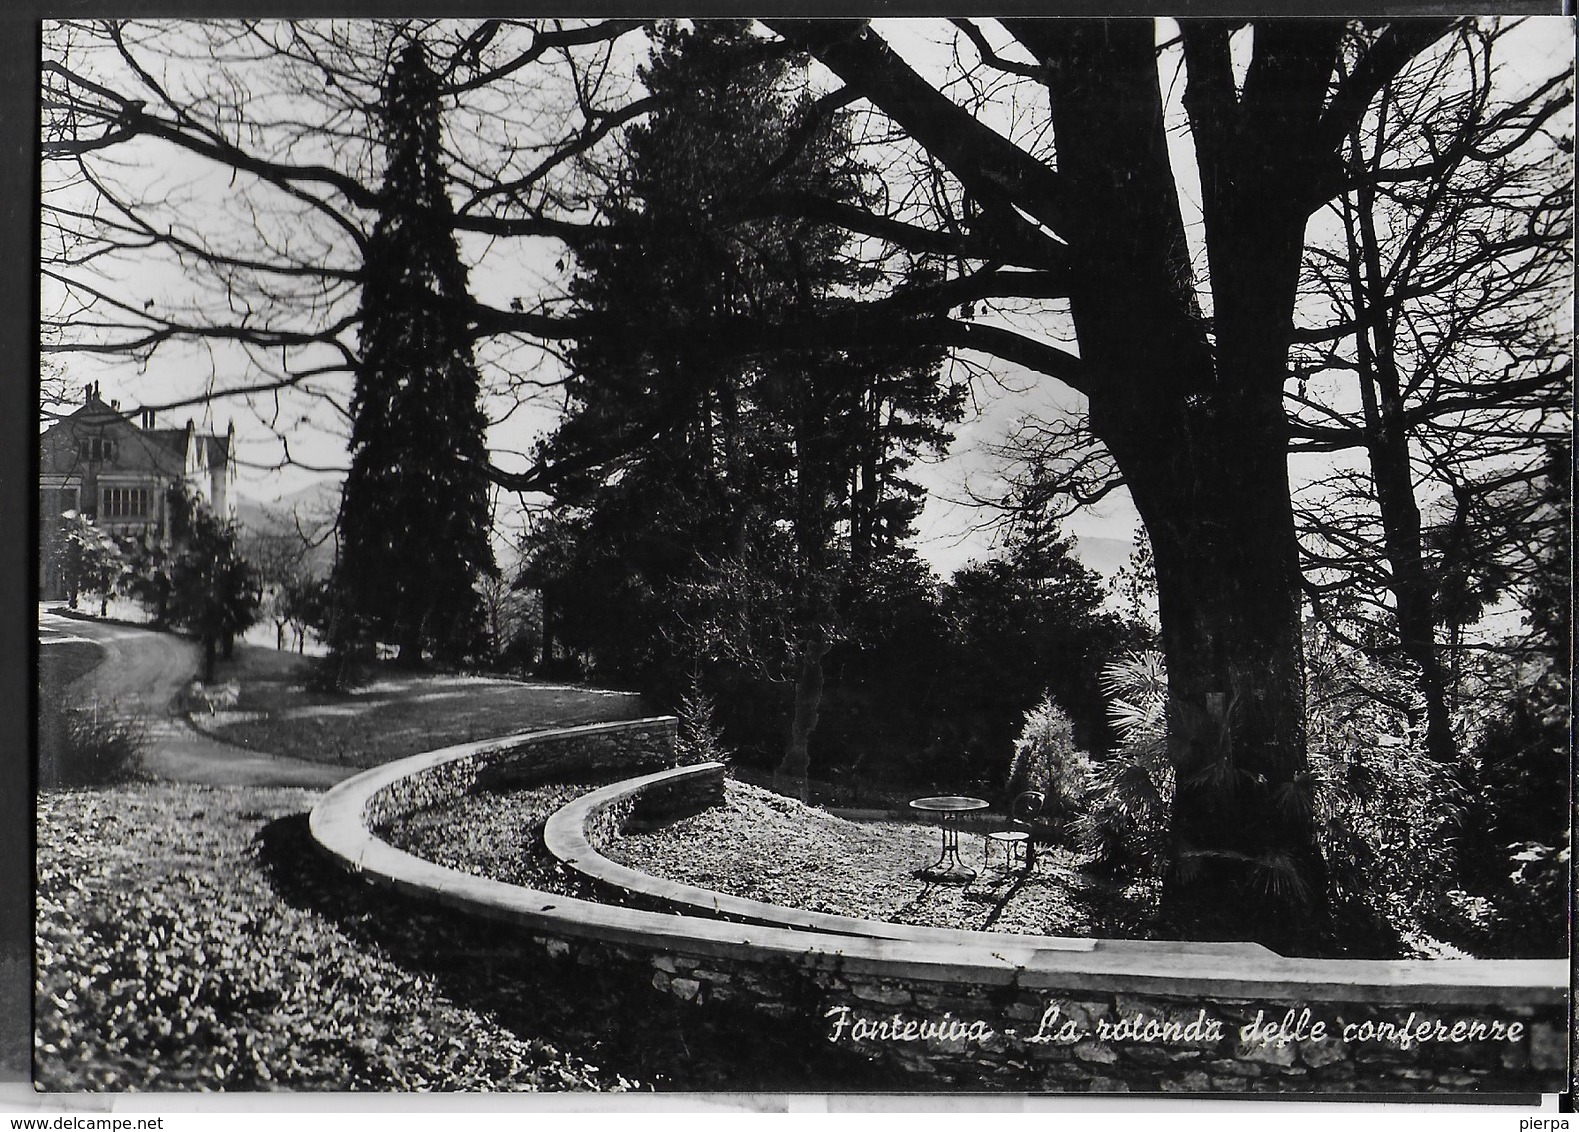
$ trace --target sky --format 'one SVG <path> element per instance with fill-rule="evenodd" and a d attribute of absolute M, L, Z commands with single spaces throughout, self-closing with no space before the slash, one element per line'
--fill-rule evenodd
<path fill-rule="evenodd" d="M 959 425 L 947 459 L 917 466 L 912 475 L 930 490 L 917 549 L 943 574 L 993 552 L 996 537 L 980 510 L 962 502 L 970 488 L 990 492 L 993 481 L 989 450 L 1025 413 L 1047 414 L 1078 408 L 1078 397 L 1054 381 L 998 364 L 991 379 L 973 381 L 970 415 Z M 161 413 L 161 424 L 175 425 L 191 416 L 200 427 L 221 431 L 234 418 L 240 443 L 241 492 L 265 503 L 300 490 L 345 466 L 344 420 L 328 402 L 272 394 L 176 407 Z M 124 359 L 52 354 L 60 377 L 76 390 L 88 382 L 101 382 L 104 396 L 128 407 L 189 399 L 211 389 L 254 383 L 267 373 L 235 347 L 168 344 L 143 368 Z M 233 174 L 156 143 L 139 143 L 114 174 L 139 192 L 170 204 L 174 223 L 205 229 L 209 239 L 246 236 L 249 195 Z M 462 242 L 476 296 L 498 307 L 562 288 L 574 266 L 550 241 L 506 251 L 478 238 Z M 502 467 L 524 468 L 533 441 L 551 428 L 558 414 L 555 394 L 549 389 L 518 407 L 512 398 L 491 401 L 490 445 Z M 1068 520 L 1066 528 L 1087 541 L 1088 559 L 1108 569 L 1122 561 L 1139 521 L 1122 490 Z M 143 258 L 105 266 L 106 283 L 157 308 L 178 308 L 193 296 L 193 276 L 176 265 Z M 1206 278 L 1193 159 L 1183 122 L 1176 59 L 1165 52 L 1159 61 L 1173 142 L 1172 152 L 1199 274 Z M 1532 20 L 1518 36 L 1507 64 L 1515 72 L 1543 73 L 1572 59 L 1571 27 L 1566 20 Z M 883 36 L 923 74 L 940 77 L 949 60 L 947 25 L 934 21 L 875 21 Z M 485 371 L 528 382 L 557 375 L 553 361 L 495 342 L 480 350 Z M 993 126 L 1012 136 L 1040 125 L 1033 93 L 1016 92 L 992 103 Z M 214 92 L 210 71 L 197 51 L 161 77 L 205 95 Z M 280 238 L 302 254 L 337 262 L 332 242 L 314 250 L 315 226 L 307 218 Z M 488 127 L 487 113 L 449 122 L 453 141 Z M 350 380 L 340 374 L 317 382 L 344 404 Z M 290 108 L 260 85 L 252 96 L 284 117 Z M 308 367 L 325 356 L 303 350 L 285 359 L 292 368 Z M 1071 333 L 1055 314 L 1042 329 L 1066 343 Z M 629 87 L 630 57 L 613 61 L 617 82 Z M 46 312 L 60 293 L 46 278 L 43 289 Z M 320 159 L 309 140 L 297 148 L 297 158 Z M 1241 65 L 1248 45 L 1242 32 L 1233 45 Z M 291 466 L 280 467 L 284 454 L 277 432 L 288 440 Z M 1159 22 L 1159 43 L 1172 37 L 1170 24 Z M 554 95 L 544 91 L 544 115 L 552 116 Z M 516 119 L 524 140 L 534 126 Z"/>

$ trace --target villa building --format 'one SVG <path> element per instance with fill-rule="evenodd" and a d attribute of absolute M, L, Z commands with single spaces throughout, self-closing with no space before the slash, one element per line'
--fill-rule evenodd
<path fill-rule="evenodd" d="M 97 384 L 85 388 L 85 403 L 40 436 L 39 495 L 40 539 L 40 599 L 53 601 L 65 597 L 58 518 L 68 511 L 78 511 L 110 535 L 151 529 L 163 536 L 167 530 L 165 491 L 171 483 L 184 482 L 219 517 L 233 520 L 235 511 L 234 423 L 223 436 L 198 432 L 190 418 L 182 428 L 158 428 L 151 410 L 141 410 L 136 421 L 120 411 L 119 402 L 102 402 Z"/>

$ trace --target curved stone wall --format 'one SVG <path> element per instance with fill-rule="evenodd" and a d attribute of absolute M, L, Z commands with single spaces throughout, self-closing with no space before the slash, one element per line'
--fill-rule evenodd
<path fill-rule="evenodd" d="M 1566 1055 L 1566 965 L 1560 961 L 1394 961 L 1295 960 L 1247 946 L 1096 941 L 1079 951 L 1037 937 L 966 933 L 922 937 L 885 928 L 867 935 L 847 923 L 744 923 L 577 900 L 460 873 L 397 850 L 371 832 L 383 820 L 491 782 L 538 776 L 548 764 L 567 774 L 584 756 L 605 770 L 612 762 L 643 769 L 673 762 L 673 719 L 545 732 L 414 756 L 358 775 L 328 792 L 310 816 L 313 836 L 334 859 L 374 884 L 518 928 L 526 944 L 562 961 L 609 966 L 698 1007 L 744 1008 L 814 1042 L 903 1071 L 920 1084 L 1021 1090 L 1402 1091 L 1445 1090 L 1558 1091 Z M 607 788 L 555 826 L 559 850 L 591 860 L 565 832 L 617 819 L 644 794 L 679 784 L 665 804 L 683 804 L 687 789 L 719 774 L 711 766 L 654 781 L 650 774 Z"/>
<path fill-rule="evenodd" d="M 546 823 L 542 834 L 547 851 L 561 863 L 606 889 L 658 910 L 686 912 L 717 919 L 841 935 L 968 945 L 981 942 L 982 933 L 905 925 L 798 909 L 743 898 L 666 879 L 632 869 L 607 858 L 593 844 L 605 844 L 638 808 L 659 795 L 662 808 L 688 808 L 708 799 L 722 800 L 725 764 L 712 762 L 666 770 L 616 783 L 591 792 L 562 807 Z M 1074 951 L 1092 951 L 1097 943 L 1092 939 L 993 933 L 992 939 L 1005 944 Z M 1257 944 L 1237 945 L 1265 954 Z"/>

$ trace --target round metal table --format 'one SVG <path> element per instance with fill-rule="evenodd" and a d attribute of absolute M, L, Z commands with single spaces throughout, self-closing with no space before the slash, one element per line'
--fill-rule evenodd
<path fill-rule="evenodd" d="M 958 819 L 960 814 L 985 809 L 990 805 L 986 800 L 967 796 L 933 796 L 913 800 L 908 803 L 909 807 L 920 812 L 939 815 L 942 836 L 942 851 L 937 861 L 915 873 L 920 879 L 970 883 L 977 875 L 977 871 L 965 865 L 959 855 L 958 842 Z"/>

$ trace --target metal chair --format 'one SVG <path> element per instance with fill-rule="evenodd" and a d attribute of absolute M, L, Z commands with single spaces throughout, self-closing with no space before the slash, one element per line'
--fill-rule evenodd
<path fill-rule="evenodd" d="M 1005 855 L 1004 872 L 1010 871 L 1016 860 L 1028 870 L 1035 862 L 1035 848 L 1031 831 L 1033 821 L 1041 814 L 1046 802 L 1044 793 L 1037 791 L 1024 791 L 1016 796 L 1010 806 L 1010 828 L 986 833 L 984 840 L 984 865 L 990 867 L 991 850 L 994 844 L 1001 846 Z"/>

